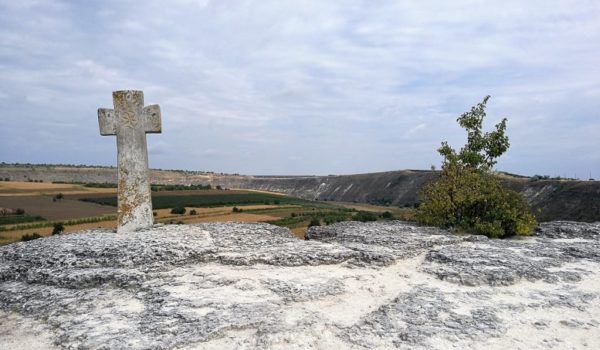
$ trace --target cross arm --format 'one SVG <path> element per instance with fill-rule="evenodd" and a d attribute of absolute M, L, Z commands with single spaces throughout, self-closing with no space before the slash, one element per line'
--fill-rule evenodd
<path fill-rule="evenodd" d="M 115 111 L 111 109 L 99 108 L 98 111 L 98 118 L 100 130 L 100 134 L 104 136 L 111 135 L 116 135 L 117 128 L 117 124 L 116 115 Z"/>
<path fill-rule="evenodd" d="M 162 128 L 161 121 L 161 113 L 159 105 L 150 105 L 143 108 L 144 131 L 147 133 L 161 133 Z"/>

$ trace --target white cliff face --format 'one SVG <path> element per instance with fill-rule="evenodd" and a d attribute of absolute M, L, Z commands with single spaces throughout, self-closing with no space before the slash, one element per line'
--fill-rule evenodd
<path fill-rule="evenodd" d="M 143 349 L 154 348 L 201 349 L 246 348 L 276 349 L 457 348 L 600 348 L 600 225 L 562 222 L 544 224 L 535 237 L 511 240 L 489 240 L 479 236 L 456 236 L 439 229 L 419 227 L 397 221 L 384 223 L 344 223 L 310 229 L 308 242 L 295 239 L 289 230 L 265 224 L 221 223 L 198 225 L 156 226 L 146 231 L 126 234 L 95 230 L 0 246 L 0 348 L 22 349 L 74 348 Z"/>

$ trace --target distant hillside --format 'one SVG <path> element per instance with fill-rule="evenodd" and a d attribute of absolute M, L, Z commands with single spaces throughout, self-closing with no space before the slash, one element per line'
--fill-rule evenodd
<path fill-rule="evenodd" d="M 419 201 L 418 191 L 423 185 L 437 176 L 437 172 L 416 170 L 406 170 L 364 174 L 331 176 L 250 176 L 221 174 L 191 171 L 169 170 L 151 170 L 151 182 L 159 184 L 209 184 L 226 188 L 241 188 L 279 192 L 307 199 L 353 202 L 358 202 L 405 207 L 415 206 Z M 546 180 L 536 180 L 526 177 L 501 174 L 502 179 L 509 187 L 522 192 L 533 207 L 541 221 L 559 220 L 600 221 L 600 181 Z M 47 182 L 117 183 L 117 168 L 105 167 L 64 166 L 44 165 L 0 165 L 0 179 L 9 178 L 15 181 L 40 180 Z"/>

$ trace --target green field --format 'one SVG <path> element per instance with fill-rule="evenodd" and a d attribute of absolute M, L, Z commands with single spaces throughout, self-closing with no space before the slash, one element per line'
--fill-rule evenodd
<path fill-rule="evenodd" d="M 0 225 L 18 224 L 45 220 L 44 218 L 40 216 L 22 215 L 4 215 L 0 216 Z"/>
<path fill-rule="evenodd" d="M 190 195 L 175 195 L 153 196 L 152 200 L 153 208 L 158 209 L 163 209 L 177 207 L 214 207 L 236 205 L 269 204 L 292 204 L 301 205 L 317 203 L 296 198 L 282 196 L 263 193 L 232 193 L 230 194 L 212 194 Z M 117 206 L 117 197 L 113 196 L 109 197 L 100 197 L 82 198 L 81 201 L 91 202 L 103 205 Z"/>

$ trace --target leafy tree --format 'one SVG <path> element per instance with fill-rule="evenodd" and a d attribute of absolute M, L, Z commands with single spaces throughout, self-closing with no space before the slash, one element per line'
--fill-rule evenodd
<path fill-rule="evenodd" d="M 517 235 L 526 235 L 531 234 L 537 223 L 529 207 L 520 193 L 504 188 L 492 171 L 498 157 L 507 151 L 510 145 L 506 134 L 506 118 L 496 125 L 492 132 L 482 133 L 483 121 L 486 117 L 485 108 L 490 96 L 486 96 L 481 103 L 459 117 L 456 121 L 467 131 L 467 143 L 457 152 L 444 141 L 438 151 L 444 157 L 442 167 L 438 180 L 425 186 L 421 194 L 423 200 L 417 210 L 416 219 L 423 224 L 451 228 L 502 238 Z"/>
<path fill-rule="evenodd" d="M 63 223 L 59 222 L 55 223 L 54 222 L 53 228 L 52 235 L 57 235 L 63 232 L 64 231 L 64 227 Z"/>

